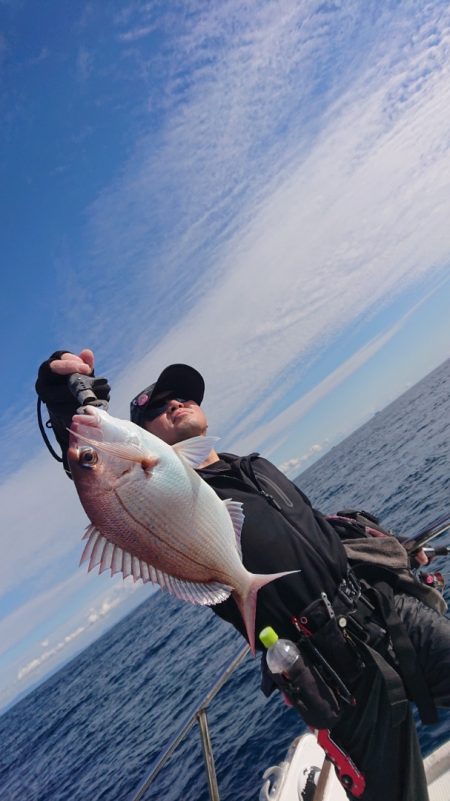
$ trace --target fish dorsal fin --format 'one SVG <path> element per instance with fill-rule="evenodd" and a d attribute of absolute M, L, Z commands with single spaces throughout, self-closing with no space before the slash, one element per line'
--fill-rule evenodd
<path fill-rule="evenodd" d="M 219 438 L 211 436 L 196 436 L 172 445 L 173 450 L 188 463 L 191 467 L 195 468 L 206 460 Z"/>
<path fill-rule="evenodd" d="M 107 541 L 105 537 L 92 525 L 87 528 L 84 536 L 87 540 L 80 561 L 80 565 L 85 561 L 89 559 L 89 565 L 88 569 L 89 571 L 98 564 L 100 563 L 103 550 Z"/>
<path fill-rule="evenodd" d="M 111 576 L 118 572 L 122 572 L 124 579 L 132 574 L 134 581 L 141 579 L 145 583 L 151 581 L 181 600 L 186 601 L 199 605 L 214 605 L 227 599 L 230 595 L 233 588 L 218 582 L 204 583 L 191 582 L 171 576 L 147 563 L 107 540 L 92 524 L 86 531 L 87 541 L 79 564 L 89 559 L 89 571 L 99 564 L 99 573 L 111 568 Z"/>
<path fill-rule="evenodd" d="M 90 535 L 95 531 L 96 531 L 96 526 L 95 528 L 94 524 L 90 523 L 86 528 L 83 535 L 82 539 L 89 539 Z"/>
<path fill-rule="evenodd" d="M 229 499 L 223 501 L 231 518 L 236 538 L 236 543 L 241 560 L 242 558 L 241 537 L 241 533 L 244 520 L 243 503 Z"/>

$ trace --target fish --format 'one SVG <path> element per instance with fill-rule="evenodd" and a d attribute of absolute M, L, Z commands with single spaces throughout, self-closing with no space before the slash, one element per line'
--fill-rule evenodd
<path fill-rule="evenodd" d="M 80 564 L 88 560 L 88 570 L 98 567 L 99 574 L 108 569 L 112 575 L 121 572 L 124 578 L 131 575 L 135 581 L 153 582 L 179 599 L 199 605 L 215 605 L 233 596 L 242 617 L 251 651 L 255 655 L 255 620 L 258 589 L 294 571 L 268 574 L 253 574 L 243 566 L 240 541 L 244 517 L 243 503 L 230 499 L 222 500 L 194 469 L 204 462 L 217 441 L 216 437 L 198 436 L 170 445 L 132 422 L 114 417 L 101 408 L 87 405 L 82 413 L 73 416 L 69 432 L 68 462 L 78 495 L 90 522 L 84 534 L 86 541 Z"/>

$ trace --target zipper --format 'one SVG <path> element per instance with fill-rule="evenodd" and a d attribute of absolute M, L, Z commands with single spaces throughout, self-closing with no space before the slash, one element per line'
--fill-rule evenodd
<path fill-rule="evenodd" d="M 260 494 L 266 500 L 275 508 L 281 513 L 282 509 L 280 505 L 276 500 L 274 497 L 264 490 L 258 488 L 258 494 Z"/>
<path fill-rule="evenodd" d="M 254 471 L 255 476 L 258 482 L 265 484 L 275 491 L 276 493 L 288 508 L 293 508 L 293 503 L 284 491 L 270 478 L 264 475 L 262 475 Z"/>

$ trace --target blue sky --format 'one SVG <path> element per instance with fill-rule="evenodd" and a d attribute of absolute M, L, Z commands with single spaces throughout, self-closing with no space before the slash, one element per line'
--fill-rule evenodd
<path fill-rule="evenodd" d="M 4 380 L 0 414 L 2 537 L 8 568 L 2 576 L 0 633 L 2 705 L 41 679 L 150 591 L 77 569 L 85 518 L 70 482 L 43 448 L 35 420 L 34 380 L 39 363 L 57 348 L 94 348 L 98 374 L 107 374 L 113 386 L 112 413 L 126 418 L 129 399 L 171 362 L 186 361 L 201 370 L 208 384 L 205 402 L 211 432 L 220 436 L 223 450 L 261 450 L 292 477 L 358 425 L 449 356 L 450 248 L 450 58 L 450 12 L 446 2 L 377 2 L 373 0 L 270 2 L 91 2 L 0 0 L 2 289 L 0 318 Z"/>

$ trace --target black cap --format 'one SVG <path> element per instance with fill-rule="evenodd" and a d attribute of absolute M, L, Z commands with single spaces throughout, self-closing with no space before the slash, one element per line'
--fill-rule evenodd
<path fill-rule="evenodd" d="M 199 406 L 203 399 L 205 386 L 203 378 L 197 370 L 185 364 L 172 364 L 163 370 L 157 380 L 139 393 L 130 403 L 130 419 L 138 425 L 142 426 L 146 417 L 146 412 L 149 407 L 156 406 L 166 398 L 171 396 L 175 398 L 180 397 L 186 400 L 194 400 Z"/>

